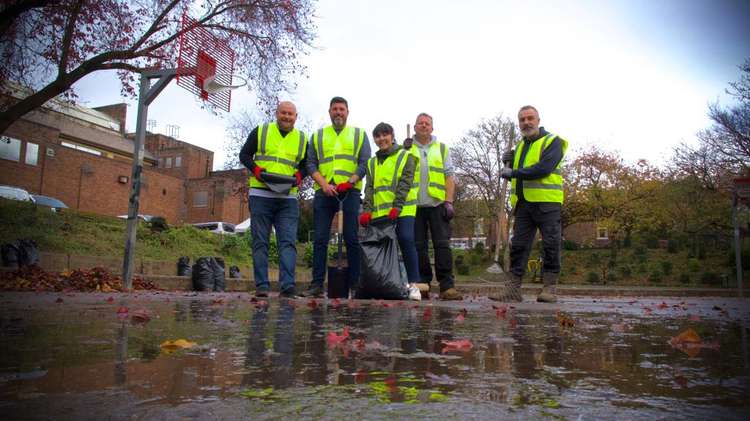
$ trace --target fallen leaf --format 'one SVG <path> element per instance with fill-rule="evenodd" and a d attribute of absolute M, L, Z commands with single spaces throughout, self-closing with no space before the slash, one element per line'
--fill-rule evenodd
<path fill-rule="evenodd" d="M 112 303 L 114 300 L 114 298 L 110 296 L 111 297 L 109 297 L 105 300 L 110 303 Z"/>
<path fill-rule="evenodd" d="M 460 340 L 446 341 L 442 341 L 444 347 L 441 353 L 445 353 L 455 351 L 462 352 L 466 352 L 470 351 L 473 347 L 473 345 L 471 341 L 467 339 L 458 339 Z"/>
<path fill-rule="evenodd" d="M 423 313 L 422 318 L 426 321 L 431 319 L 432 313 L 432 308 L 430 307 L 426 307 Z"/>
<path fill-rule="evenodd" d="M 354 377 L 355 383 L 359 384 L 364 383 L 367 378 L 368 374 L 366 371 L 361 370 L 354 373 Z"/>
<path fill-rule="evenodd" d="M 669 305 L 664 302 L 660 303 L 662 304 L 657 305 L 657 308 L 660 309 L 665 309 L 669 307 Z"/>
<path fill-rule="evenodd" d="M 465 319 L 465 317 L 463 313 L 459 313 L 455 319 L 456 322 L 460 323 L 464 321 Z"/>
<path fill-rule="evenodd" d="M 120 314 L 127 314 L 129 311 L 128 307 L 122 306 L 118 308 L 117 313 Z"/>
<path fill-rule="evenodd" d="M 690 357 L 694 357 L 698 355 L 701 349 L 705 348 L 717 350 L 719 349 L 719 343 L 717 342 L 708 343 L 701 340 L 700 336 L 691 327 L 678 335 L 670 339 L 669 344 L 673 347 L 685 353 Z"/>
<path fill-rule="evenodd" d="M 147 310 L 143 309 L 138 309 L 131 314 L 131 321 L 134 323 L 146 323 L 150 321 L 151 317 Z"/>
<path fill-rule="evenodd" d="M 338 298 L 334 298 L 336 299 L 331 300 L 330 304 L 331 308 L 335 309 L 339 307 L 341 304 L 341 300 Z"/>
<path fill-rule="evenodd" d="M 160 346 L 164 352 L 170 353 L 180 349 L 186 349 L 191 348 L 197 344 L 193 342 L 188 341 L 184 339 L 178 339 L 173 341 L 168 340 L 163 342 Z"/>
<path fill-rule="evenodd" d="M 696 314 L 692 314 L 688 316 L 688 319 L 691 321 L 698 321 L 700 320 L 700 316 Z"/>
<path fill-rule="evenodd" d="M 318 306 L 318 304 L 316 300 L 312 299 L 307 304 L 310 309 L 316 309 Z"/>
<path fill-rule="evenodd" d="M 340 335 L 332 331 L 328 332 L 327 339 L 328 346 L 332 348 L 339 346 L 345 342 L 349 337 L 349 328 L 345 327 Z"/>

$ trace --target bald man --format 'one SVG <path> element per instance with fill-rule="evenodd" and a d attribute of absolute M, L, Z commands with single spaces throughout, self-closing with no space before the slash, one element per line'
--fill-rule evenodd
<path fill-rule="evenodd" d="M 295 298 L 296 294 L 295 285 L 296 241 L 299 216 L 298 191 L 305 173 L 306 140 L 305 135 L 294 127 L 297 117 L 297 110 L 293 103 L 284 101 L 278 104 L 276 112 L 276 121 L 256 127 L 249 135 L 239 154 L 240 162 L 253 174 L 248 178 L 249 194 L 248 198 L 251 222 L 253 269 L 257 297 L 268 297 L 270 286 L 268 274 L 268 252 L 271 229 L 275 229 L 279 255 L 279 285 L 280 297 Z M 269 181 L 274 176 L 285 176 L 292 181 L 288 184 Z"/>

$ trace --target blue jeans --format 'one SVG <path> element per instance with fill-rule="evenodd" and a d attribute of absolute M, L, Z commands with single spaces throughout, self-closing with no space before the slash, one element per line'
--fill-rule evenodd
<path fill-rule="evenodd" d="M 253 258 L 253 267 L 256 289 L 260 287 L 269 287 L 268 268 L 268 252 L 271 227 L 275 227 L 279 256 L 279 277 L 280 291 L 284 291 L 295 286 L 296 242 L 299 213 L 298 201 L 293 199 L 283 199 L 249 196 L 249 205 L 251 217 L 252 250 Z"/>
<path fill-rule="evenodd" d="M 408 283 L 416 283 L 420 282 L 419 263 L 415 242 L 415 216 L 408 216 L 406 217 L 399 217 L 397 220 L 396 231 L 400 248 L 407 274 Z"/>
<path fill-rule="evenodd" d="M 319 189 L 315 194 L 313 201 L 314 239 L 312 285 L 322 287 L 326 273 L 327 263 L 327 251 L 331 233 L 331 226 L 334 217 L 339 208 L 339 200 L 335 197 L 325 196 Z M 360 190 L 351 189 L 343 201 L 343 229 L 348 265 L 348 275 L 347 282 L 350 289 L 358 283 L 360 271 L 360 249 L 358 239 L 358 217 L 360 205 Z"/>

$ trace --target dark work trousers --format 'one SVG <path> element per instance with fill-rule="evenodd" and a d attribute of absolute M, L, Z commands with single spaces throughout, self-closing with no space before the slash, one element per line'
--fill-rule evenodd
<path fill-rule="evenodd" d="M 435 260 L 435 273 L 441 292 L 454 287 L 454 280 L 452 270 L 452 253 L 450 247 L 451 230 L 450 221 L 446 219 L 446 212 L 443 204 L 435 207 L 417 207 L 415 230 L 415 240 L 419 262 L 420 282 L 430 284 L 433 278 L 433 274 L 428 251 L 428 241 L 427 236 L 429 232 L 433 244 Z"/>
<path fill-rule="evenodd" d="M 510 253 L 511 265 L 511 272 L 517 276 L 523 276 L 527 269 L 528 260 L 536 233 L 538 229 L 541 233 L 543 245 L 543 265 L 542 272 L 547 273 L 560 273 L 561 225 L 561 205 L 557 203 L 533 203 L 520 200 L 516 205 Z"/>

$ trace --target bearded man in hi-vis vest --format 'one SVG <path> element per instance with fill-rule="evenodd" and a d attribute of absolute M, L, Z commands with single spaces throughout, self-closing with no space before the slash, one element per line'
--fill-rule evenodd
<path fill-rule="evenodd" d="M 537 109 L 527 104 L 519 110 L 518 119 L 523 138 L 513 150 L 506 152 L 502 157 L 507 166 L 501 172 L 501 177 L 511 180 L 511 201 L 515 217 L 510 251 L 511 265 L 507 290 L 492 298 L 503 300 L 510 298 L 519 301 L 523 298 L 520 293 L 521 284 L 537 229 L 541 232 L 543 247 L 543 265 L 542 270 L 543 288 L 536 300 L 540 302 L 557 302 L 555 287 L 558 282 L 560 270 L 561 228 L 561 208 L 563 201 L 563 181 L 561 171 L 562 164 L 568 145 L 567 140 L 548 132 L 544 128 L 539 126 L 540 120 Z"/>
<path fill-rule="evenodd" d="M 338 197 L 343 197 L 343 233 L 348 264 L 347 283 L 350 290 L 358 283 L 360 271 L 360 250 L 358 238 L 358 219 L 361 200 L 362 180 L 366 173 L 367 162 L 371 155 L 368 137 L 363 129 L 347 125 L 349 110 L 347 101 L 341 97 L 335 97 L 330 100 L 329 113 L 332 124 L 313 133 L 307 149 L 307 168 L 315 183 L 315 193 L 313 203 L 314 238 L 313 245 L 313 267 L 311 285 L 302 295 L 308 297 L 322 297 L 327 264 L 328 246 L 332 221 L 339 208 Z"/>

